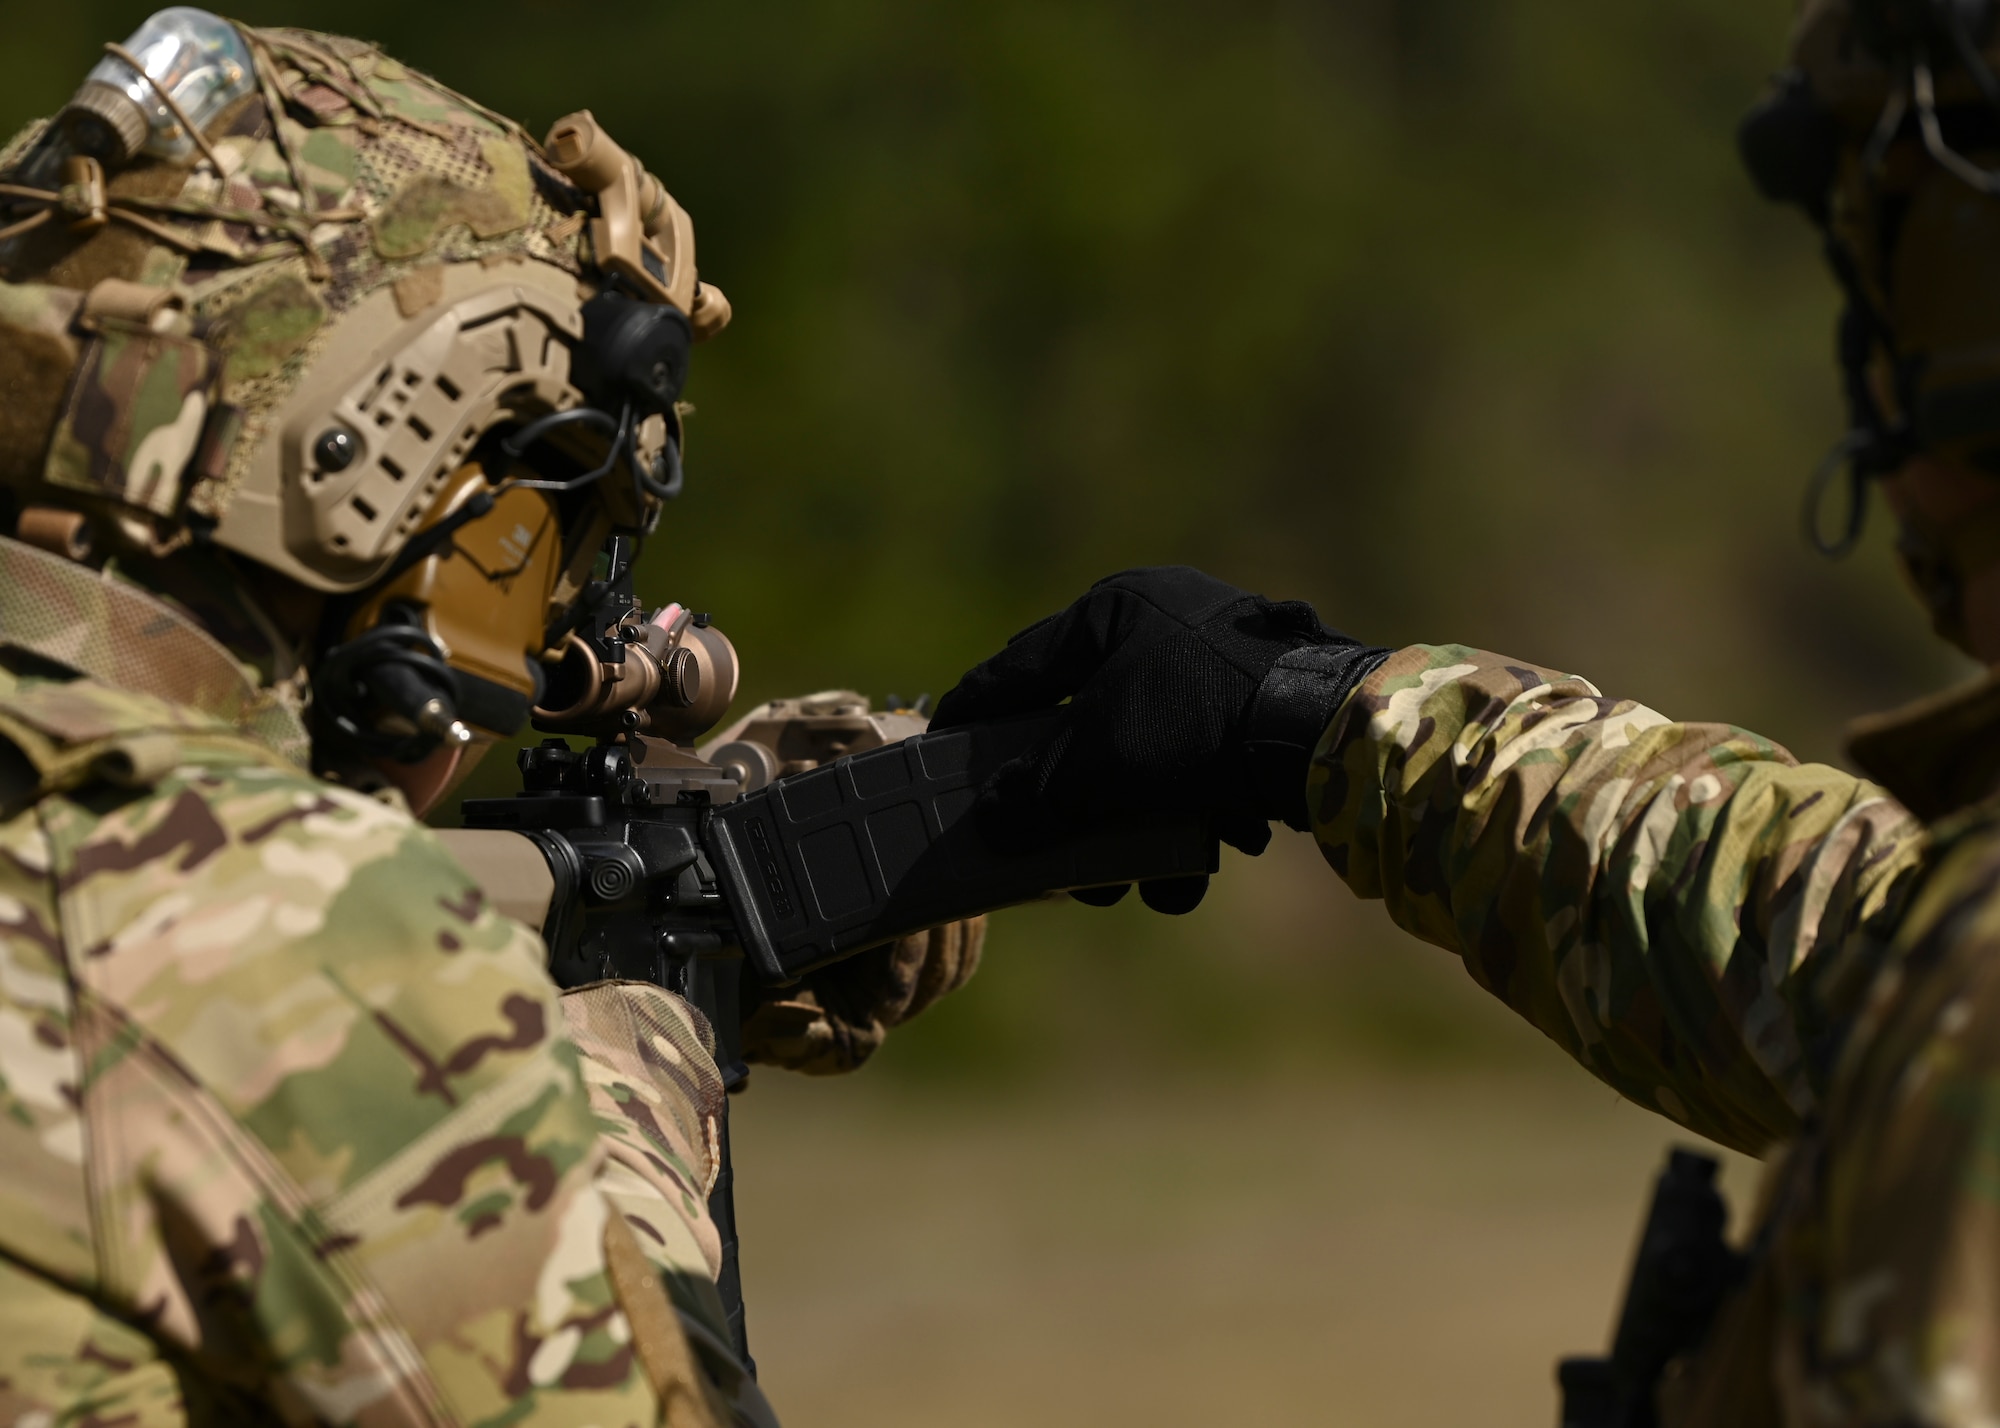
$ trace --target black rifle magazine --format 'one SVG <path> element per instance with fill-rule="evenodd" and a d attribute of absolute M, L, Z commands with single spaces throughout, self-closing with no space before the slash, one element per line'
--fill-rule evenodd
<path fill-rule="evenodd" d="M 1218 867 L 1218 843 L 1205 818 L 1192 814 L 1139 817 L 1102 826 L 1079 838 L 1028 854 L 1003 854 L 990 847 L 965 815 L 992 771 L 1049 732 L 1058 714 L 1037 715 L 923 734 L 785 778 L 713 811 L 707 835 L 709 854 L 727 896 L 745 955 L 767 985 L 784 985 L 813 969 L 904 934 L 1066 890 L 1211 873 Z"/>

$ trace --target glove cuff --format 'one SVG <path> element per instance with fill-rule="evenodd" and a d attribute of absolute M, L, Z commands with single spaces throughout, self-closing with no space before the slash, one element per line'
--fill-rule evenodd
<path fill-rule="evenodd" d="M 1252 701 L 1246 726 L 1245 749 L 1263 816 L 1277 818 L 1299 832 L 1311 828 L 1305 787 L 1311 757 L 1328 725 L 1352 691 L 1387 658 L 1391 650 L 1352 643 L 1306 646 L 1282 656 L 1263 678 Z"/>

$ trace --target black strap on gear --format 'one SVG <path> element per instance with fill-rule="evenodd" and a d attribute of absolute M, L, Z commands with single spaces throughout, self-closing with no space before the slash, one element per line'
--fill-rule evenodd
<path fill-rule="evenodd" d="M 340 740 L 361 751 L 407 762 L 419 761 L 440 743 L 441 729 L 433 726 L 457 717 L 458 680 L 434 640 L 418 625 L 388 620 L 329 650 L 313 676 L 315 705 Z M 402 715 L 413 726 L 410 733 L 389 732 L 376 727 L 371 715 L 378 711 Z M 419 723 L 419 714 L 434 700 L 440 707 Z"/>
<path fill-rule="evenodd" d="M 1808 543 L 1822 554 L 1839 559 L 1857 546 L 1866 521 L 1868 480 L 1895 471 L 1917 448 L 1910 414 L 1915 411 L 1914 371 L 1898 356 L 1892 327 L 1870 295 L 1854 253 L 1833 228 L 1830 202 L 1845 140 L 1837 122 L 1799 69 L 1780 74 L 1770 94 L 1746 116 L 1738 131 L 1738 148 L 1756 187 L 1766 199 L 1799 206 L 1821 235 L 1825 258 L 1846 300 L 1837 331 L 1837 354 L 1849 427 L 1817 468 L 1806 489 L 1802 522 Z M 1869 380 L 1870 364 L 1878 351 L 1890 361 L 1900 415 L 1892 422 L 1883 411 Z M 1877 144 L 1894 135 L 1904 118 L 1893 97 L 1878 129 Z M 1845 509 L 1828 529 L 1827 496 L 1837 486 L 1845 490 Z M 1949 0 L 1922 0 L 1925 4 L 1953 3 Z"/>
<path fill-rule="evenodd" d="M 1349 643 L 1306 646 L 1281 656 L 1259 684 L 1246 725 L 1245 751 L 1264 807 L 1282 810 L 1282 820 L 1297 832 L 1311 830 L 1302 774 L 1331 719 L 1355 688 L 1391 655 L 1388 649 Z"/>
<path fill-rule="evenodd" d="M 1810 479 L 1803 500 L 1801 522 L 1808 544 L 1818 553 L 1837 560 L 1854 550 L 1865 528 L 1870 480 L 1894 472 L 1917 448 L 1908 419 L 1891 423 L 1882 412 L 1868 380 L 1869 362 L 1878 348 L 1888 353 L 1896 372 L 1904 411 L 1912 410 L 1911 382 L 1906 366 L 1895 359 L 1888 327 L 1861 288 L 1853 260 L 1844 245 L 1827 232 L 1828 259 L 1849 299 L 1838 327 L 1838 355 L 1850 429 L 1831 448 Z M 1825 519 L 1828 493 L 1837 486 L 1845 491 L 1845 511 L 1830 532 Z"/>
<path fill-rule="evenodd" d="M 1677 1147 L 1659 1179 L 1634 1258 L 1610 1353 L 1606 1357 L 1565 1359 L 1558 1365 L 1561 1428 L 1657 1428 L 1656 1392 L 1668 1363 L 1700 1346 L 1724 1299 L 1746 1276 L 1750 1259 L 1726 1241 L 1727 1207 L 1716 1184 L 1719 1166 L 1713 1158 Z"/>

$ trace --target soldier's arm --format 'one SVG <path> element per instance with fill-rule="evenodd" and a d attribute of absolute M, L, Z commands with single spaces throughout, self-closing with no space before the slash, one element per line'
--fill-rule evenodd
<path fill-rule="evenodd" d="M 1923 849 L 1918 823 L 1876 785 L 1827 766 L 1802 765 L 1774 743 L 1731 726 L 1675 723 L 1634 702 L 1604 698 L 1588 682 L 1458 646 L 1414 646 L 1397 652 L 1349 697 L 1322 740 L 1308 777 L 1313 829 L 1331 866 L 1361 896 L 1383 898 L 1400 926 L 1461 956 L 1472 976 L 1622 1094 L 1718 1141 L 1756 1153 L 1791 1132 L 1816 1102 L 1842 1007 L 1859 994 Z"/>
<path fill-rule="evenodd" d="M 564 1023 L 577 1052 L 604 1154 L 596 1187 L 630 1231 L 629 1245 L 647 1277 L 662 1286 L 678 1322 L 659 1326 L 665 1338 L 685 1342 L 688 1360 L 719 1398 L 718 1416 L 741 1428 L 767 1428 L 777 1420 L 755 1379 L 732 1347 L 732 1333 L 717 1283 L 724 1251 L 708 1202 L 723 1166 L 720 1136 L 725 1113 L 723 1080 L 715 1062 L 712 1031 L 691 1004 L 653 984 L 612 980 L 566 991 L 561 1000 Z"/>
<path fill-rule="evenodd" d="M 124 1048 L 84 1095 L 86 1140 L 106 1168 L 89 1187 L 106 1235 L 97 1256 L 127 1269 L 116 1289 L 212 1377 L 327 1423 L 400 1415 L 427 1421 L 564 1425 L 665 1422 L 664 1399 L 712 1396 L 693 1380 L 671 1308 L 599 1181 L 606 1145 L 535 936 L 492 910 L 426 829 L 373 801 L 274 769 L 186 769 L 107 815 L 52 799 L 41 808 L 72 966 L 84 970 L 89 996 L 77 1037 Z"/>

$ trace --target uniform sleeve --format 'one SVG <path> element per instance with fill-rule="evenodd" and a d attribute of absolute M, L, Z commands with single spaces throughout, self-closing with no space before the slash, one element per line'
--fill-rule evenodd
<path fill-rule="evenodd" d="M 1315 834 L 1330 864 L 1358 895 L 1384 899 L 1398 925 L 1461 956 L 1472 976 L 1622 1095 L 1716 1141 L 1754 1153 L 1792 1133 L 1820 1096 L 1838 1025 L 1866 986 L 1924 849 L 1918 823 L 1879 787 L 1828 766 L 1801 765 L 1779 746 L 1733 726 L 1675 723 L 1636 703 L 1606 698 L 1585 681 L 1458 646 L 1412 646 L 1396 653 L 1352 695 L 1323 738 L 1309 777 Z"/>
<path fill-rule="evenodd" d="M 607 980 L 563 993 L 564 1022 L 576 1047 L 606 1155 L 597 1186 L 632 1232 L 631 1243 L 672 1304 L 679 1329 L 719 1416 L 738 1428 L 774 1428 L 776 1416 L 749 1369 L 736 1355 L 717 1282 L 722 1266 L 722 1245 L 707 1203 L 721 1167 L 721 1135 L 727 1112 L 722 1078 L 714 1060 L 712 1032 L 700 1012 L 681 998 L 649 983 Z"/>

